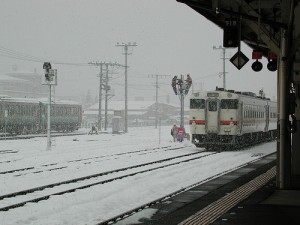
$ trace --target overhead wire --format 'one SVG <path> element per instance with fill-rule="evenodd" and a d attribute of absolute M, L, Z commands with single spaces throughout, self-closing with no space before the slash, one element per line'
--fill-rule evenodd
<path fill-rule="evenodd" d="M 0 56 L 26 61 L 37 62 L 46 62 L 51 61 L 52 64 L 66 65 L 75 66 L 91 66 L 87 63 L 78 63 L 62 62 L 45 58 L 38 57 L 25 53 L 17 51 L 1 46 L 0 47 Z"/>

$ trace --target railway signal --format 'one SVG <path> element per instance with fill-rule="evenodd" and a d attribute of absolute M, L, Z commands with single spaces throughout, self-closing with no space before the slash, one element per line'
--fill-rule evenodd
<path fill-rule="evenodd" d="M 233 65 L 237 67 L 236 68 L 240 70 L 249 60 L 241 51 L 238 51 L 230 60 Z"/>
<path fill-rule="evenodd" d="M 57 71 L 56 69 L 52 69 L 50 62 L 46 62 L 43 64 L 43 68 L 45 73 L 45 78 L 43 82 L 41 83 L 44 85 L 48 85 L 49 87 L 49 94 L 48 98 L 47 115 L 48 118 L 47 123 L 47 150 L 50 150 L 51 148 L 51 116 L 50 118 L 51 112 L 51 86 L 53 85 L 57 85 Z"/>
<path fill-rule="evenodd" d="M 269 71 L 274 72 L 277 70 L 277 58 L 276 54 L 270 51 L 268 53 L 268 62 L 267 67 Z"/>
<path fill-rule="evenodd" d="M 258 72 L 262 70 L 263 66 L 261 62 L 257 60 L 263 58 L 262 57 L 262 52 L 260 51 L 254 50 L 252 53 L 252 59 L 256 60 L 252 65 L 251 68 L 252 66 L 253 71 Z"/>
<path fill-rule="evenodd" d="M 45 71 L 45 77 L 46 81 L 50 81 L 49 69 L 50 70 L 51 69 L 51 65 L 50 62 L 45 62 L 43 66 L 43 68 Z"/>
<path fill-rule="evenodd" d="M 175 95 L 178 95 L 179 97 L 181 107 L 180 118 L 180 126 L 183 127 L 184 127 L 184 98 L 187 94 L 192 85 L 192 81 L 191 80 L 189 85 L 187 81 L 188 80 L 184 80 L 184 76 L 182 74 L 180 78 L 181 79 L 177 79 L 177 76 L 173 76 L 175 77 L 171 80 L 173 81 L 175 78 L 175 84 L 173 82 L 172 84 L 171 84 L 175 93 Z M 174 84 L 175 86 L 174 88 Z"/>
<path fill-rule="evenodd" d="M 239 24 L 237 18 L 229 18 L 225 19 L 225 26 L 223 34 L 223 47 L 230 47 L 234 48 L 239 46 Z"/>

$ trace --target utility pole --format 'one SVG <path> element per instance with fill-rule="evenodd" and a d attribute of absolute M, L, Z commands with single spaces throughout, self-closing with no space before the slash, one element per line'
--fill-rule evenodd
<path fill-rule="evenodd" d="M 94 66 L 98 66 L 100 67 L 99 82 L 99 98 L 98 117 L 98 129 L 101 130 L 102 128 L 102 89 L 105 88 L 105 94 L 106 92 L 105 99 L 105 122 L 104 127 L 106 131 L 107 127 L 107 103 L 108 89 L 107 91 L 108 83 L 108 66 L 123 66 L 117 63 L 98 62 L 90 62 L 89 64 Z M 106 84 L 103 84 L 103 66 L 106 66 Z"/>
<path fill-rule="evenodd" d="M 137 47 L 136 42 L 130 43 L 130 42 L 126 44 L 124 43 L 119 44 L 118 42 L 116 45 L 116 47 L 123 47 L 124 49 L 125 61 L 125 112 L 124 119 L 125 119 L 124 123 L 125 131 L 123 132 L 127 133 L 128 131 L 128 85 L 127 70 L 128 66 L 127 65 L 127 56 L 131 53 L 128 53 L 128 47 Z"/>
<path fill-rule="evenodd" d="M 103 64 L 105 63 L 99 62 L 101 63 L 97 62 L 91 62 L 88 64 L 96 66 L 100 66 L 99 81 L 99 95 L 98 104 L 99 102 L 98 111 L 98 126 L 97 126 L 100 131 L 103 128 L 101 127 L 102 121 L 102 94 L 103 78 Z"/>
<path fill-rule="evenodd" d="M 218 47 L 214 46 L 213 45 L 213 50 L 222 50 L 222 55 L 223 55 L 221 59 L 223 59 L 223 87 L 225 91 L 226 89 L 226 76 L 225 63 L 225 59 L 229 59 L 230 58 L 226 58 L 226 48 L 225 48 L 221 46 Z"/>
<path fill-rule="evenodd" d="M 159 88 L 158 83 L 158 79 L 159 77 L 162 78 L 172 77 L 169 75 L 160 75 L 156 74 L 158 75 L 147 75 L 150 77 L 155 77 L 156 79 L 156 95 L 155 99 L 156 97 L 155 105 L 156 103 L 155 111 L 156 109 L 155 114 L 155 128 L 157 128 L 158 124 L 158 88 Z"/>
<path fill-rule="evenodd" d="M 106 70 L 105 85 L 105 119 L 104 128 L 105 132 L 107 130 L 108 118 L 107 114 L 108 108 L 108 92 L 110 88 L 109 89 L 108 82 L 108 78 L 109 80 L 108 74 L 109 70 L 108 72 L 108 66 L 110 65 L 106 64 Z"/>

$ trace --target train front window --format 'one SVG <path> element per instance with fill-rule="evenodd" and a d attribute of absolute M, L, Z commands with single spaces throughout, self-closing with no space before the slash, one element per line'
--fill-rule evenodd
<path fill-rule="evenodd" d="M 221 109 L 238 109 L 238 100 L 236 99 L 225 99 L 221 100 Z"/>
<path fill-rule="evenodd" d="M 211 111 L 217 111 L 217 102 L 215 101 L 210 101 L 208 104 L 208 110 Z"/>
<path fill-rule="evenodd" d="M 190 109 L 204 109 L 205 107 L 205 100 L 203 99 L 190 99 Z"/>

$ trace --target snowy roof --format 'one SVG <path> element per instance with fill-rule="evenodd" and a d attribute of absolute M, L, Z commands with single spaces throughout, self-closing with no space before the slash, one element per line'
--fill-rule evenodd
<path fill-rule="evenodd" d="M 18 98 L 12 97 L 5 95 L 0 95 L 0 101 L 5 102 L 15 102 L 32 103 L 37 103 L 42 102 L 40 103 L 46 104 L 48 103 L 48 99 L 46 98 Z M 66 100 L 55 100 L 54 104 L 64 104 L 75 105 L 79 105 L 79 103 L 74 101 Z"/>
<path fill-rule="evenodd" d="M 128 101 L 128 110 L 133 111 L 144 111 L 146 110 L 156 102 L 154 101 Z M 110 101 L 108 104 L 108 109 L 111 110 L 124 110 L 125 108 L 125 101 Z M 99 109 L 99 104 L 97 103 L 87 109 L 89 111 L 94 111 Z"/>
<path fill-rule="evenodd" d="M 87 115 L 98 115 L 98 110 L 84 110 L 84 113 L 82 114 Z M 146 112 L 144 111 L 128 111 L 128 115 L 142 115 Z M 108 112 L 106 112 L 110 115 L 113 115 L 114 113 L 114 111 L 112 110 L 108 110 Z M 102 110 L 104 110 L 103 108 Z M 103 114 L 103 111 L 102 112 Z"/>

